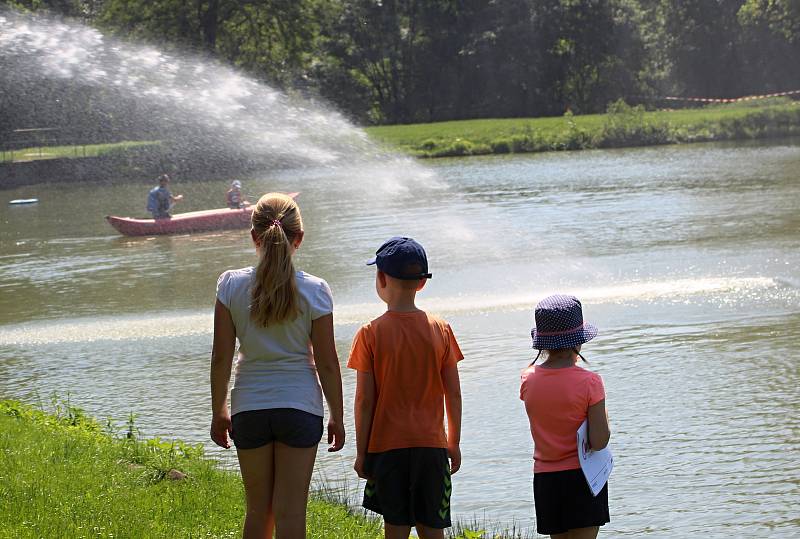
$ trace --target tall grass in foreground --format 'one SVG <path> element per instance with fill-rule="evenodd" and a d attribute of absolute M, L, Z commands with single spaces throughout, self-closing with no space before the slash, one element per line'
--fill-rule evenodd
<path fill-rule="evenodd" d="M 555 151 L 713 141 L 771 138 L 800 135 L 800 102 L 783 97 L 760 102 L 747 102 L 712 106 L 696 109 L 647 111 L 641 106 L 631 107 L 621 100 L 610 104 L 606 113 L 575 116 L 568 112 L 563 117 L 469 120 L 423 124 L 371 127 L 366 130 L 369 134 L 387 145 L 418 157 L 438 157 Z"/>
<path fill-rule="evenodd" d="M 63 538 L 96 537 L 134 538 L 240 537 L 243 518 L 243 494 L 241 481 L 237 474 L 217 469 L 213 462 L 200 458 L 201 448 L 176 442 L 110 436 L 106 429 L 77 409 L 68 406 L 51 415 L 16 402 L 4 401 L 0 403 L 0 538 Z M 379 522 L 353 513 L 349 508 L 312 497 L 308 510 L 308 538 L 374 538 L 382 535 Z M 180 475 L 176 471 L 187 475 L 182 479 L 169 479 Z"/>
<path fill-rule="evenodd" d="M 69 403 L 55 402 L 53 412 L 49 413 L 15 401 L 0 401 L 0 539 L 112 537 L 117 538 L 240 538 L 244 512 L 244 496 L 240 476 L 236 473 L 219 469 L 214 462 L 204 459 L 202 448 L 178 442 L 139 438 L 133 415 L 120 431 L 111 424 L 102 425 Z M 312 495 L 307 512 L 308 538 L 370 539 L 383 537 L 381 522 L 336 501 L 336 493 L 325 493 L 324 489 Z M 456 525 L 451 536 L 466 539 L 495 538 L 511 539 L 533 537 L 513 529 L 507 530 L 476 521 L 466 525 Z"/>

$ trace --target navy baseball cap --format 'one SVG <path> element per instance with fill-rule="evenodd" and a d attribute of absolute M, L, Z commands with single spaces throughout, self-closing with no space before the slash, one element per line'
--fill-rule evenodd
<path fill-rule="evenodd" d="M 432 274 L 428 273 L 428 265 L 427 258 L 424 248 L 412 238 L 402 237 L 393 237 L 382 244 L 376 252 L 376 256 L 367 262 L 367 265 L 377 264 L 378 269 L 392 277 L 404 280 L 415 280 L 431 278 Z"/>

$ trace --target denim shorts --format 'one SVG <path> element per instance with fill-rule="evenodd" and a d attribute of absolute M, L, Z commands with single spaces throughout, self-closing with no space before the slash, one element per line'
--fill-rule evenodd
<path fill-rule="evenodd" d="M 290 408 L 251 410 L 238 413 L 232 416 L 232 436 L 235 446 L 239 449 L 254 449 L 276 441 L 292 447 L 301 448 L 308 448 L 316 445 L 320 442 L 323 432 L 323 418 L 307 412 Z"/>

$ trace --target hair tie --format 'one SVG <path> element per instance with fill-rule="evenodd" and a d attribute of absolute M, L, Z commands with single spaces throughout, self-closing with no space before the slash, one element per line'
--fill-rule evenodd
<path fill-rule="evenodd" d="M 277 226 L 282 228 L 282 223 L 280 220 L 274 219 L 271 224 L 274 226 Z"/>

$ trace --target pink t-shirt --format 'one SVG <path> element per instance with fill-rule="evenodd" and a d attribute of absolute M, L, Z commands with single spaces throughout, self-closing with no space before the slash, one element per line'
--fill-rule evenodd
<path fill-rule="evenodd" d="M 534 443 L 534 472 L 552 472 L 580 468 L 577 450 L 576 432 L 587 416 L 588 407 L 606 399 L 602 378 L 597 374 L 577 366 L 558 369 L 543 368 L 539 366 L 531 366 L 524 370 L 521 377 L 520 399 L 524 401 Z"/>

